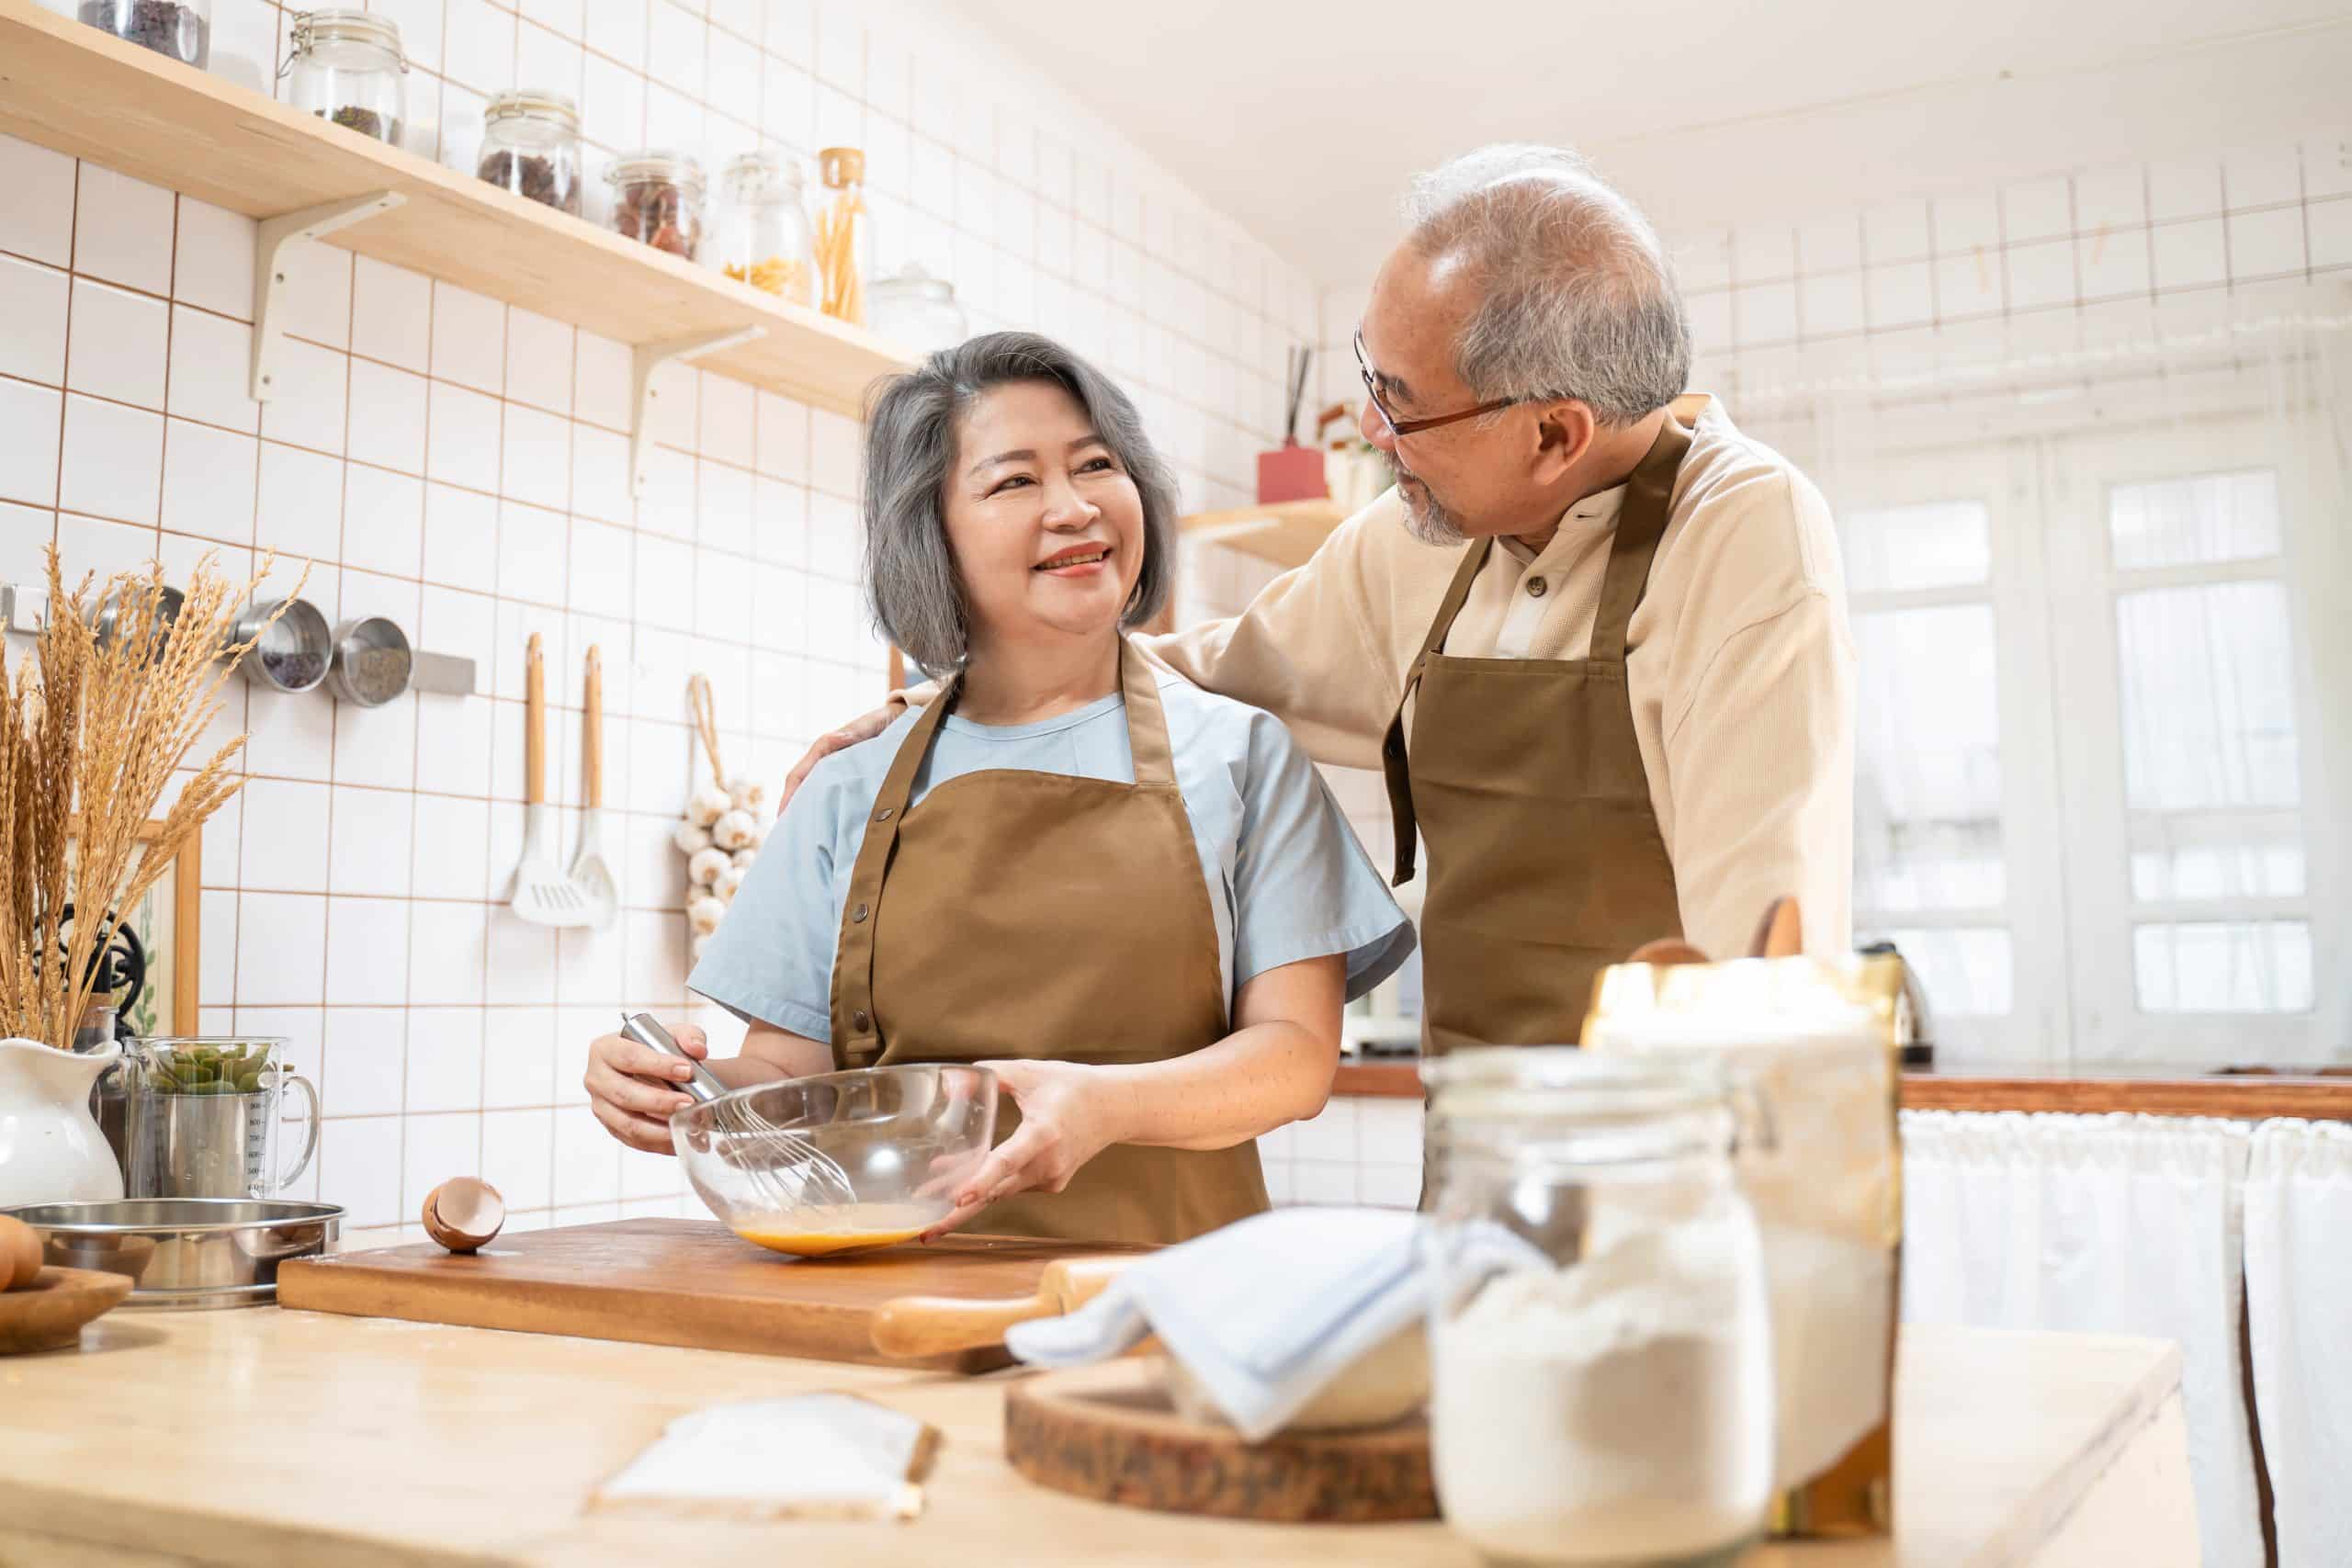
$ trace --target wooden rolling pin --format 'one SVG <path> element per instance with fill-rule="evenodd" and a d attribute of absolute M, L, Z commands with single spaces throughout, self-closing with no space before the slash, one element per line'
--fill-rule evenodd
<path fill-rule="evenodd" d="M 1057 1259 L 1046 1264 L 1035 1296 L 1010 1298 L 896 1297 L 882 1303 L 872 1319 L 871 1338 L 876 1351 L 895 1357 L 919 1358 L 1001 1345 L 1005 1330 L 1017 1323 L 1072 1312 L 1100 1293 L 1135 1258 L 1131 1256 L 1103 1256 Z"/>

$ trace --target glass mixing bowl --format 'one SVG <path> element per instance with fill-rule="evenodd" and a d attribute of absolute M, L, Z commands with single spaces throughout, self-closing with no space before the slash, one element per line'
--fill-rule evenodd
<path fill-rule="evenodd" d="M 991 1147 L 998 1095 L 997 1077 L 985 1067 L 926 1063 L 829 1074 L 754 1086 L 680 1111 L 670 1119 L 673 1145 L 694 1189 L 717 1217 L 747 1240 L 795 1257 L 820 1257 L 868 1250 L 912 1239 L 952 1212 L 953 1195 Z"/>

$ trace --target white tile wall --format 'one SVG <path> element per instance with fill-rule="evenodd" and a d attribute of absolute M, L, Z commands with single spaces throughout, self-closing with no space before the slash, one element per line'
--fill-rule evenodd
<path fill-rule="evenodd" d="M 526 1225 L 679 1208 L 673 1163 L 624 1158 L 583 1109 L 582 1047 L 619 1007 L 685 1008 L 681 874 L 667 838 L 689 784 L 686 673 L 713 674 L 730 767 L 778 778 L 811 734 L 879 694 L 884 661 L 856 597 L 859 434 L 854 422 L 686 368 L 665 382 L 651 487 L 640 502 L 628 495 L 628 347 L 333 247 L 304 253 L 294 276 L 283 393 L 265 410 L 245 396 L 254 221 L 19 141 L 0 141 L 0 581 L 34 581 L 54 540 L 72 577 L 160 557 L 180 575 L 208 548 L 241 573 L 256 545 L 311 562 L 306 595 L 328 614 L 391 613 L 423 648 L 476 658 L 485 695 L 409 697 L 374 713 L 230 689 L 220 733 L 249 729 L 250 792 L 206 832 L 202 1027 L 284 1030 L 324 1096 L 328 1119 L 308 1190 L 348 1205 L 361 1244 L 409 1231 L 424 1191 L 452 1174 L 487 1172 Z M 1024 325 L 1064 336 L 1132 389 L 1195 507 L 1245 501 L 1280 377 L 1279 344 L 1313 335 L 1317 299 L 1308 280 L 991 42 L 930 7 L 716 0 L 378 0 L 407 41 L 412 150 L 469 168 L 485 94 L 550 79 L 584 97 L 593 170 L 628 145 L 684 141 L 715 162 L 763 143 L 799 156 L 834 141 L 865 145 L 882 265 L 915 258 L 956 281 L 976 330 Z M 628 906 L 615 930 L 552 938 L 502 911 L 521 835 L 522 644 L 533 629 L 548 639 L 551 776 L 575 799 L 581 657 L 602 646 L 607 697 L 608 845 Z M 217 73 L 256 88 L 274 78 L 293 6 L 219 0 Z"/>

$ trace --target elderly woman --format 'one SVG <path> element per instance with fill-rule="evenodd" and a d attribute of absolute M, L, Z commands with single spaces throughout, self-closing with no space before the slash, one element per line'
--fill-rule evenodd
<path fill-rule="evenodd" d="M 957 1193 L 942 1232 L 974 1219 L 990 1232 L 1122 1242 L 1177 1242 L 1267 1207 L 1254 1138 L 1323 1107 L 1337 1063 L 1341 1007 L 1402 962 L 1414 938 L 1308 761 L 1278 722 L 1148 663 L 1121 635 L 1159 610 L 1172 586 L 1173 485 L 1125 394 L 1068 349 L 1031 333 L 997 333 L 937 355 L 883 390 L 866 427 L 866 570 L 872 611 L 886 635 L 945 682 L 942 699 L 822 761 L 792 800 L 689 984 L 750 1024 L 741 1055 L 709 1065 L 731 1084 L 909 1061 L 982 1062 L 1000 1073 L 1013 1129 Z M 585 1082 L 604 1125 L 631 1146 L 665 1152 L 685 1066 L 612 1035 L 596 1041 Z"/>

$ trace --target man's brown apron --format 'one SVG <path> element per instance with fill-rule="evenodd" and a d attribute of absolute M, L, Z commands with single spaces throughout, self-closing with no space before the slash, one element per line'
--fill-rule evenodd
<path fill-rule="evenodd" d="M 1429 840 L 1430 879 L 1419 930 L 1423 958 L 1424 1050 L 1433 1055 L 1476 1044 L 1571 1044 L 1577 1040 L 1598 972 L 1650 939 L 1680 935 L 1676 881 L 1655 813 L 1634 722 L 1626 673 L 1627 633 L 1667 523 L 1675 477 L 1691 437 L 1670 415 L 1629 482 L 1614 535 L 1587 659 L 1567 660 L 1451 657 L 1441 649 L 1494 542 L 1486 537 L 1469 547 L 1411 670 L 1383 750 L 1395 825 L 1397 884 L 1414 874 L 1416 824 Z M 1403 715 L 1414 705 L 1408 763 Z"/>
<path fill-rule="evenodd" d="M 1135 776 L 1133 784 L 1028 771 L 989 769 L 943 782 L 909 808 L 915 776 L 957 694 L 951 684 L 902 741 L 875 802 L 846 897 L 830 1003 L 836 1063 L 842 1066 L 1023 1058 L 1106 1065 L 1163 1061 L 1212 1044 L 1229 1032 L 1215 916 L 1172 761 L 1165 716 L 1151 668 L 1122 640 L 1121 675 Z M 1256 1145 L 1248 1141 L 1216 1152 L 1113 1145 L 1080 1168 L 1062 1193 L 1026 1192 L 993 1204 L 972 1224 L 974 1231 L 1097 1241 L 1172 1244 L 1269 1207 Z M 1009 1095 L 999 1105 L 999 1134 L 1019 1124 Z"/>

